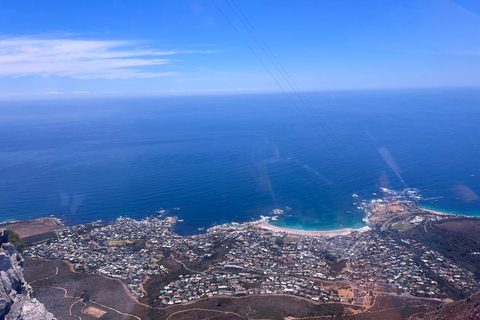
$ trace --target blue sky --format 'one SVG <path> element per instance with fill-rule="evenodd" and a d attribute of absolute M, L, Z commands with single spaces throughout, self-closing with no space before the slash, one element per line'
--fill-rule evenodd
<path fill-rule="evenodd" d="M 243 36 L 234 30 L 212 1 L 160 1 L 26 1 L 0 1 L 0 96 L 7 97 L 180 94 L 279 91 L 278 86 L 243 41 L 243 37 L 283 87 L 290 88 L 258 45 L 255 39 L 264 41 L 303 91 L 341 90 L 358 89 L 475 86 L 480 86 L 480 2 L 475 0 L 418 0 L 266 1 L 214 0 Z M 254 32 L 248 31 L 232 10 L 236 3 L 254 27 Z"/>

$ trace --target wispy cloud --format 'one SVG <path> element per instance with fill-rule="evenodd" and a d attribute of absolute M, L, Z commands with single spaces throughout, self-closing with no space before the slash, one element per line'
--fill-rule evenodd
<path fill-rule="evenodd" d="M 185 53 L 194 53 L 194 51 L 164 51 L 150 48 L 140 47 L 141 42 L 129 41 L 90 40 L 59 38 L 9 37 L 2 37 L 0 41 L 0 77 L 10 76 L 15 77 L 31 75 L 68 77 L 80 79 L 93 79 L 97 78 L 110 79 L 147 78 L 166 76 L 174 74 L 176 72 L 157 72 L 152 70 L 153 67 L 167 64 L 171 62 L 168 56 Z M 206 54 L 209 51 L 201 51 Z"/>
<path fill-rule="evenodd" d="M 246 92 L 256 92 L 267 91 L 270 89 L 266 88 L 214 88 L 212 89 L 176 89 L 162 90 L 158 90 L 152 91 L 152 93 L 157 94 L 191 94 L 212 93 L 223 93 Z"/>

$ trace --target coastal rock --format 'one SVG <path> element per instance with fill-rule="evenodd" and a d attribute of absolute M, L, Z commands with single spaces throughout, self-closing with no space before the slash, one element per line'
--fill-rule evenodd
<path fill-rule="evenodd" d="M 32 289 L 26 282 L 23 276 L 23 259 L 19 252 L 17 252 L 14 246 L 8 242 L 8 231 L 0 230 L 0 237 L 0 319 L 15 320 L 32 320 L 55 319 L 53 315 L 46 310 L 43 304 L 31 297 Z"/>

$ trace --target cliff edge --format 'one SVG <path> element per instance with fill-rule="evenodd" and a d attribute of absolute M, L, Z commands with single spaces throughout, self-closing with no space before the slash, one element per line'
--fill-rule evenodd
<path fill-rule="evenodd" d="M 32 292 L 32 288 L 27 284 L 23 276 L 23 259 L 21 255 L 12 244 L 8 242 L 9 230 L 0 230 L 0 319 L 13 320 L 34 320 L 55 319 L 53 315 L 45 309 L 44 305 L 31 296 Z"/>

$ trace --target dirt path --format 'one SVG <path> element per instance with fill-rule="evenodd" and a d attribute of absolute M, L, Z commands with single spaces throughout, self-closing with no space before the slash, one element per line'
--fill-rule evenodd
<path fill-rule="evenodd" d="M 372 300 L 373 298 L 373 303 L 364 310 L 363 312 L 366 312 L 367 311 L 375 305 L 377 295 L 374 294 Z"/>
<path fill-rule="evenodd" d="M 42 288 L 51 288 L 58 289 L 64 291 L 64 298 L 71 299 L 79 299 L 69 306 L 69 312 L 70 316 L 74 316 L 79 318 L 81 320 L 81 317 L 72 314 L 72 309 L 74 305 L 80 302 L 83 303 L 82 299 L 80 297 L 70 296 L 68 295 L 68 291 L 66 288 L 60 287 L 50 286 L 46 286 Z M 127 313 L 122 312 L 116 309 L 99 303 L 95 301 L 88 301 L 94 304 L 98 305 L 102 307 L 113 311 L 119 314 L 126 316 L 132 317 L 139 320 L 143 320 L 141 318 L 135 315 Z M 84 302 L 85 306 L 84 307 L 87 305 Z"/>
<path fill-rule="evenodd" d="M 127 295 L 136 303 L 140 305 L 149 308 L 153 308 L 147 304 L 141 302 L 133 295 L 124 282 L 118 279 L 112 278 L 102 274 L 93 274 L 95 275 L 103 277 L 109 280 L 115 281 L 119 282 L 122 286 Z M 70 271 L 73 273 L 82 274 L 74 270 L 74 264 L 68 261 L 64 260 L 61 261 L 65 263 L 69 266 Z"/>
<path fill-rule="evenodd" d="M 118 279 L 111 278 L 104 275 L 99 275 L 107 279 L 119 282 L 124 290 L 134 303 L 149 309 L 163 310 L 167 312 L 170 309 L 177 307 L 177 305 L 165 306 L 166 307 L 151 306 L 138 300 L 130 291 L 124 282 Z M 221 314 L 230 314 L 242 318 L 246 318 L 246 317 L 234 312 L 223 311 L 214 309 L 194 308 L 175 311 L 167 316 L 167 320 L 168 320 L 177 315 L 185 312 L 197 310 L 198 311 L 207 311 Z M 72 308 L 81 301 L 80 297 L 70 296 L 67 289 L 59 286 L 34 286 L 36 287 L 53 288 L 64 291 L 64 298 L 73 299 L 79 299 L 70 305 L 70 309 L 69 311 L 72 316 Z M 132 317 L 141 320 L 141 318 L 133 314 L 123 312 L 112 307 L 93 301 L 90 303 L 94 303 L 104 308 L 115 312 L 121 315 Z M 305 298 L 284 294 L 258 294 L 254 296 L 287 296 L 296 299 L 306 301 L 313 304 L 324 304 L 324 302 L 316 302 Z M 362 312 L 380 312 L 378 311 L 370 311 L 371 307 L 375 305 L 378 295 L 387 295 L 398 296 L 394 293 L 380 292 L 373 290 L 375 294 L 373 304 L 365 308 Z M 31 281 L 30 284 L 32 284 L 39 281 L 51 279 L 59 274 L 59 267 L 55 267 L 55 273 L 49 276 Z M 441 299 L 416 297 L 409 295 L 403 295 L 407 298 L 422 300 L 433 300 L 443 302 Z M 184 306 L 194 304 L 208 298 L 204 298 L 196 300 L 181 304 Z M 79 273 L 74 270 L 73 264 L 67 261 L 62 261 L 68 265 L 69 269 L 72 273 Z M 246 297 L 240 297 L 224 296 L 227 298 L 234 299 L 244 299 L 252 296 L 251 295 Z M 351 281 L 346 281 L 342 283 L 351 286 L 356 287 Z M 323 281 L 322 282 L 334 284 L 340 284 L 343 282 Z M 353 304 L 337 302 L 346 306 L 351 306 Z M 292 317 L 291 319 L 309 319 L 309 317 L 301 318 L 296 318 Z M 188 270 L 181 261 L 176 261 L 179 263 Z M 215 296 L 215 298 L 222 298 L 223 296 Z M 214 318 L 218 316 L 214 316 L 209 318 Z"/>
<path fill-rule="evenodd" d="M 180 260 L 179 260 L 175 257 L 172 255 L 172 260 L 173 260 L 178 263 L 182 265 L 182 267 L 188 271 L 195 273 L 198 273 L 203 274 L 207 271 L 200 271 L 191 269 L 185 265 L 185 263 Z"/>
<path fill-rule="evenodd" d="M 46 280 L 54 277 L 58 275 L 59 270 L 58 267 L 56 267 L 56 271 L 54 275 L 39 279 L 36 279 L 28 283 L 30 284 L 30 285 L 35 282 L 38 281 Z"/>
<path fill-rule="evenodd" d="M 83 301 L 80 299 L 79 299 L 72 304 L 71 305 L 69 309 L 69 312 L 70 316 L 73 316 L 72 311 L 73 306 L 78 303 Z M 81 320 L 81 317 L 77 316 L 80 320 Z"/>
<path fill-rule="evenodd" d="M 248 319 L 248 318 L 237 313 L 233 312 L 216 310 L 214 309 L 195 308 L 191 308 L 193 309 L 180 310 L 173 313 L 168 316 L 165 320 L 168 320 L 173 316 L 181 313 L 193 311 L 200 311 L 217 312 L 223 314 L 232 314 L 238 316 L 238 317 Z"/>
<path fill-rule="evenodd" d="M 107 309 L 111 310 L 117 313 L 125 316 L 129 316 L 139 320 L 143 320 L 141 318 L 135 315 L 127 313 L 124 313 L 118 310 L 113 308 L 99 303 L 95 301 L 90 301 L 90 302 L 100 306 Z"/>
<path fill-rule="evenodd" d="M 392 307 L 390 308 L 386 308 L 381 310 L 371 311 L 366 312 L 366 314 L 369 314 L 383 312 L 390 310 L 399 310 L 399 307 Z M 423 305 L 416 305 L 414 306 L 409 306 L 412 308 L 420 307 L 424 307 L 432 309 L 436 309 L 434 307 Z"/>

